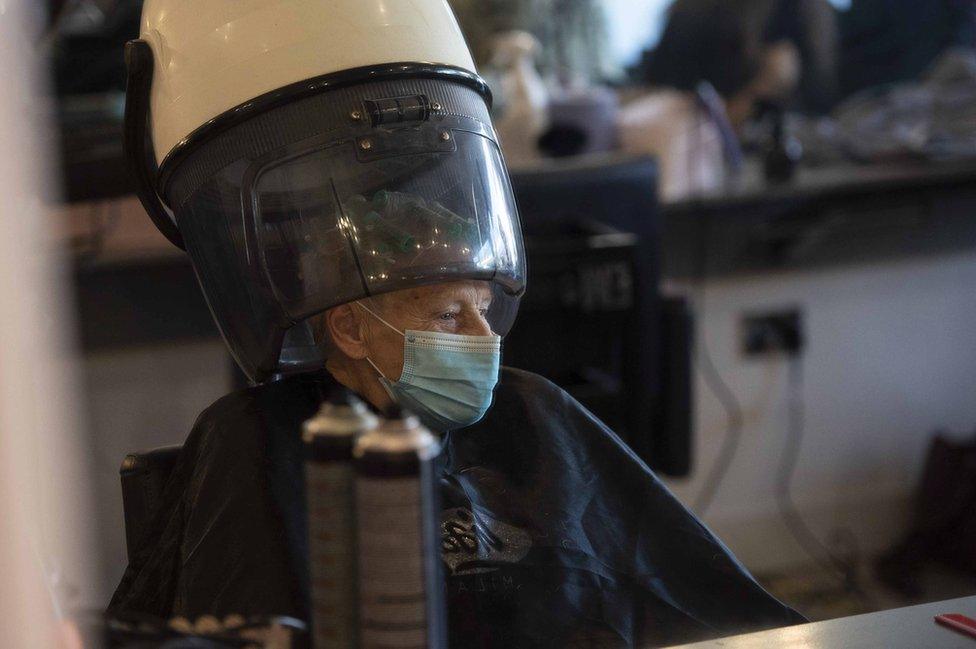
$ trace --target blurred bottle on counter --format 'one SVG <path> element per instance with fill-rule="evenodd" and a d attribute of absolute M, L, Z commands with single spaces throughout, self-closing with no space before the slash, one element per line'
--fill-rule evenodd
<path fill-rule="evenodd" d="M 790 129 L 785 111 L 781 106 L 769 105 L 767 110 L 771 123 L 770 137 L 763 152 L 763 164 L 764 176 L 768 182 L 777 184 L 791 181 L 802 156 L 802 145 Z"/>
<path fill-rule="evenodd" d="M 501 94 L 505 101 L 500 117 L 494 121 L 508 165 L 518 166 L 540 158 L 538 143 L 540 137 L 546 130 L 549 124 L 548 113 L 549 96 L 546 86 L 535 67 L 535 57 L 540 45 L 532 34 L 522 31 L 513 31 L 500 34 L 495 38 L 492 66 L 499 74 Z"/>

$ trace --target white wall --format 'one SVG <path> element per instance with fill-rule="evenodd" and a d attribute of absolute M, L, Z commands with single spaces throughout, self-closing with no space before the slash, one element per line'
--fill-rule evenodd
<path fill-rule="evenodd" d="M 794 499 L 818 536 L 825 540 L 839 526 L 849 526 L 866 552 L 885 548 L 902 533 L 932 431 L 943 427 L 962 434 L 976 430 L 976 257 L 975 253 L 805 272 L 717 279 L 704 285 L 704 319 L 698 322 L 698 336 L 705 336 L 717 367 L 747 411 L 743 439 L 733 464 L 705 520 L 753 570 L 772 570 L 808 561 L 779 519 L 774 498 L 774 477 L 786 430 L 787 368 L 783 360 L 753 360 L 742 357 L 739 327 L 742 313 L 797 305 L 804 310 L 806 342 L 804 353 L 806 434 L 794 483 Z M 699 377 L 696 386 L 696 466 L 692 478 L 669 483 L 682 501 L 691 503 L 702 487 L 703 476 L 714 461 L 725 432 L 725 413 Z"/>

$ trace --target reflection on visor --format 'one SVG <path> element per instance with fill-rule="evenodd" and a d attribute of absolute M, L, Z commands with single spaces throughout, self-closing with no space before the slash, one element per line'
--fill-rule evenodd
<path fill-rule="evenodd" d="M 462 217 L 435 201 L 426 201 L 419 196 L 384 189 L 372 195 L 370 199 L 358 194 L 343 203 L 343 212 L 349 223 L 359 252 L 366 255 L 369 272 L 366 276 L 368 282 L 387 279 L 394 268 L 400 265 L 415 267 L 435 265 L 439 263 L 454 263 L 459 260 L 470 259 L 477 265 L 486 268 L 494 267 L 492 248 L 483 244 L 481 232 L 475 219 Z M 472 254 L 475 249 L 479 251 L 478 255 Z"/>

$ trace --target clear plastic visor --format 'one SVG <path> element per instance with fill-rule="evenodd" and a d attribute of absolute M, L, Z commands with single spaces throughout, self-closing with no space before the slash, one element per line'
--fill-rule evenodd
<path fill-rule="evenodd" d="M 297 152 L 260 166 L 245 183 L 245 201 L 250 195 L 255 233 L 257 254 L 274 295 L 290 320 L 298 322 L 330 307 L 368 296 L 424 285 L 463 280 L 491 281 L 493 297 L 487 316 L 494 332 L 504 336 L 513 322 L 525 279 L 525 264 L 518 218 L 507 175 L 496 144 L 480 135 L 463 131 L 440 130 L 428 126 L 377 131 L 372 136 Z"/>

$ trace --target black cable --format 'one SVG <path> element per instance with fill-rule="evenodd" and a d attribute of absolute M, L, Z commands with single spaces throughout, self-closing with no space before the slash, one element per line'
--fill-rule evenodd
<path fill-rule="evenodd" d="M 726 432 L 718 455 L 704 482 L 702 489 L 693 504 L 693 509 L 698 516 L 704 516 L 714 500 L 720 487 L 730 468 L 741 441 L 744 424 L 744 418 L 741 405 L 729 386 L 720 375 L 714 363 L 703 334 L 695 341 L 698 349 L 697 357 L 705 384 L 720 403 L 725 412 L 727 425 Z M 704 311 L 699 309 L 699 318 Z"/>
<path fill-rule="evenodd" d="M 876 608 L 870 598 L 860 586 L 857 571 L 859 560 L 859 553 L 853 533 L 848 528 L 846 536 L 851 543 L 852 550 L 848 558 L 839 557 L 822 543 L 803 518 L 792 499 L 792 482 L 798 463 L 805 431 L 805 404 L 803 396 L 803 369 L 801 356 L 792 356 L 788 365 L 788 417 L 787 434 L 776 476 L 775 493 L 779 512 L 789 532 L 807 555 L 826 572 L 836 574 L 842 581 L 845 590 L 859 597 L 864 605 L 870 608 Z"/>
<path fill-rule="evenodd" d="M 810 557 L 829 572 L 837 572 L 842 577 L 845 589 L 856 595 L 870 608 L 876 608 L 860 586 L 856 573 L 860 554 L 855 535 L 848 529 L 843 530 L 851 548 L 850 558 L 846 561 L 838 557 L 822 544 L 803 519 L 792 500 L 791 490 L 792 478 L 798 463 L 804 432 L 804 407 L 802 395 L 802 363 L 799 357 L 793 357 L 789 365 L 789 420 L 787 440 L 777 473 L 776 498 L 779 512 L 792 536 Z M 727 431 L 718 455 L 704 482 L 702 489 L 692 504 L 692 509 L 702 518 L 711 506 L 731 466 L 742 439 L 744 426 L 743 408 L 731 388 L 718 371 L 703 332 L 695 340 L 696 355 L 705 385 L 719 402 L 726 415 Z M 708 248 L 708 224 L 702 203 L 693 191 L 688 201 L 692 212 L 698 216 L 698 236 L 697 267 L 694 275 L 698 290 L 695 309 L 698 322 L 704 323 Z M 688 173 L 690 179 L 695 171 L 689 155 Z"/>
<path fill-rule="evenodd" d="M 714 362 L 704 334 L 705 308 L 705 281 L 707 276 L 708 226 L 703 207 L 698 201 L 693 210 L 698 216 L 698 241 L 696 283 L 699 288 L 695 304 L 696 319 L 700 325 L 701 334 L 695 337 L 695 358 L 706 386 L 719 402 L 726 415 L 726 432 L 717 457 L 705 479 L 701 490 L 692 505 L 693 511 L 700 517 L 704 517 L 712 504 L 731 466 L 741 441 L 744 425 L 743 410 L 741 404 L 728 384 L 722 377 Z"/>

